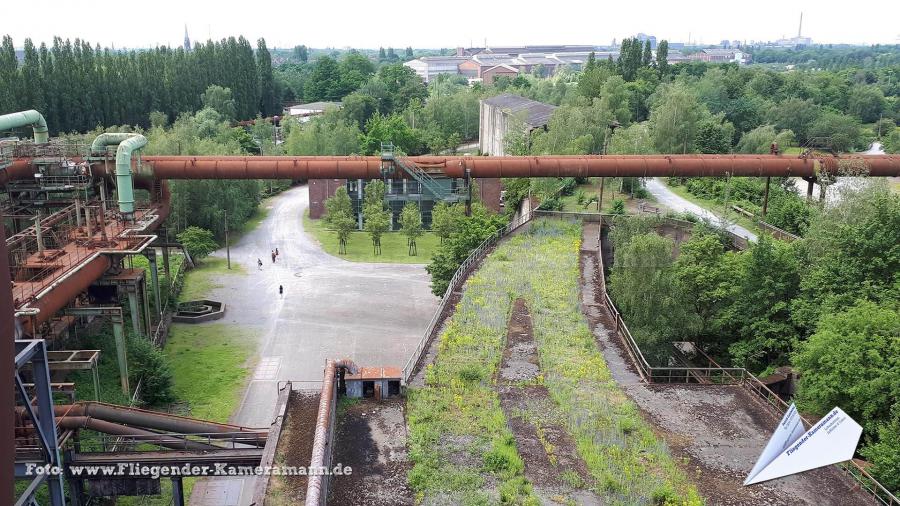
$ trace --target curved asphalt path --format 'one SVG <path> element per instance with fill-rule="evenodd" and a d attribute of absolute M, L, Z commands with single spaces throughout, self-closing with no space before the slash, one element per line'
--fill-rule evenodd
<path fill-rule="evenodd" d="M 430 278 L 423 265 L 354 263 L 326 254 L 303 228 L 302 217 L 308 206 L 308 187 L 302 186 L 290 190 L 264 203 L 269 209 L 269 214 L 258 227 L 244 235 L 231 249 L 231 265 L 240 265 L 246 272 L 221 276 L 217 281 L 224 286 L 214 290 L 210 296 L 227 304 L 226 317 L 218 322 L 237 325 L 246 330 L 246 336 L 255 346 L 254 368 L 240 406 L 229 421 L 243 426 L 268 427 L 273 420 L 279 380 L 308 381 L 307 387 L 314 388 L 322 379 L 325 360 L 329 358 L 351 358 L 358 366 L 393 366 L 402 368 L 424 332 L 439 302 L 430 292 Z M 207 479 L 195 485 L 190 501 L 192 505 L 228 506 L 250 504 L 253 479 Z M 280 253 L 273 265 L 270 252 L 277 247 Z M 226 252 L 220 249 L 213 256 L 224 257 Z M 263 269 L 257 269 L 257 258 L 263 261 Z M 284 287 L 283 297 L 278 294 L 279 284 Z"/>
<path fill-rule="evenodd" d="M 756 241 L 758 237 L 754 233 L 739 225 L 728 222 L 712 212 L 688 200 L 681 197 L 673 192 L 658 178 L 648 178 L 646 181 L 646 188 L 656 199 L 658 203 L 676 212 L 688 212 L 719 226 L 725 225 L 726 229 L 737 235 L 746 238 L 751 241 Z"/>

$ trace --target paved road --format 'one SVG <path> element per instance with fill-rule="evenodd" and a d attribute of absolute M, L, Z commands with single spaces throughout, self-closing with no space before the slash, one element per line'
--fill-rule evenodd
<path fill-rule="evenodd" d="M 673 192 L 658 178 L 651 178 L 646 180 L 646 188 L 656 199 L 660 204 L 676 212 L 687 212 L 708 220 L 713 223 L 718 225 L 727 224 L 726 228 L 732 232 L 751 241 L 755 241 L 757 237 L 754 233 L 739 225 L 727 223 L 720 217 L 710 211 L 679 196 Z"/>
<path fill-rule="evenodd" d="M 232 263 L 242 265 L 247 274 L 225 275 L 218 281 L 224 285 L 211 295 L 227 304 L 227 317 L 220 321 L 241 326 L 256 346 L 255 368 L 241 405 L 230 421 L 245 426 L 268 427 L 272 420 L 277 394 L 277 382 L 282 380 L 321 381 L 325 360 L 329 358 L 350 358 L 361 366 L 403 366 L 422 335 L 440 300 L 430 293 L 430 279 L 422 265 L 349 263 L 323 252 L 314 239 L 303 231 L 302 216 L 308 205 L 308 190 L 303 186 L 291 190 L 269 201 L 269 214 L 259 227 L 244 236 L 231 250 Z M 252 480 L 218 479 L 197 483 L 190 504 L 224 506 L 249 504 Z M 280 254 L 275 264 L 271 263 L 270 252 L 277 247 Z M 284 296 L 278 294 L 278 285 L 284 285 Z M 263 260 L 263 269 L 257 269 L 257 259 Z M 214 256 L 224 256 L 224 251 L 217 251 Z"/>

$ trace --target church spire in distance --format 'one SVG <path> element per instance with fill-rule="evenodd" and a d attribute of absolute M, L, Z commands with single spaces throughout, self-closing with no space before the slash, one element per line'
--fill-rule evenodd
<path fill-rule="evenodd" d="M 185 51 L 187 52 L 191 51 L 191 42 L 188 33 L 187 25 L 185 23 L 184 36 L 184 42 L 183 46 Z"/>

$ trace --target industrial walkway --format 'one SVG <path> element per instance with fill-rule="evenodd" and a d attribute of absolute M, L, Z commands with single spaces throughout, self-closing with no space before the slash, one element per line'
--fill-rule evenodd
<path fill-rule="evenodd" d="M 239 408 L 230 421 L 245 426 L 268 426 L 273 417 L 277 396 L 277 381 L 310 381 L 309 387 L 319 387 L 327 358 L 349 358 L 362 366 L 403 366 L 420 339 L 439 301 L 429 290 L 430 278 L 422 265 L 351 263 L 327 254 L 303 231 L 302 217 L 308 206 L 308 188 L 302 185 L 264 203 L 269 209 L 268 217 L 255 229 L 243 236 L 231 250 L 232 265 L 241 265 L 246 273 L 221 276 L 217 281 L 224 286 L 213 291 L 210 296 L 227 304 L 228 312 L 222 322 L 245 329 L 247 338 L 256 344 L 256 365 Z M 219 479 L 197 483 L 192 494 L 191 505 L 225 506 L 250 504 L 252 479 Z M 280 252 L 274 265 L 269 254 L 277 247 Z M 257 259 L 263 260 L 263 270 L 257 270 Z M 279 296 L 278 285 L 284 286 L 284 296 Z M 224 249 L 213 254 L 224 258 Z"/>

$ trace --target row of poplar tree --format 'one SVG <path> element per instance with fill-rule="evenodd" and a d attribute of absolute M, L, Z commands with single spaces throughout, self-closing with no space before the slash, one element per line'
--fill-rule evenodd
<path fill-rule="evenodd" d="M 162 111 L 173 121 L 181 112 L 191 112 L 201 109 L 201 93 L 213 84 L 232 89 L 237 119 L 249 119 L 261 114 L 267 117 L 279 113 L 280 103 L 273 76 L 271 58 L 264 39 L 259 39 L 255 51 L 247 39 L 240 37 L 195 44 L 191 50 L 161 46 L 152 49 L 123 51 L 95 46 L 86 41 L 55 38 L 51 46 L 42 43 L 38 48 L 29 38 L 24 41 L 24 55 L 20 64 L 11 38 L 4 35 L 0 51 L 0 114 L 36 108 L 44 114 L 52 133 L 92 130 L 99 125 L 148 125 L 147 111 Z"/>

